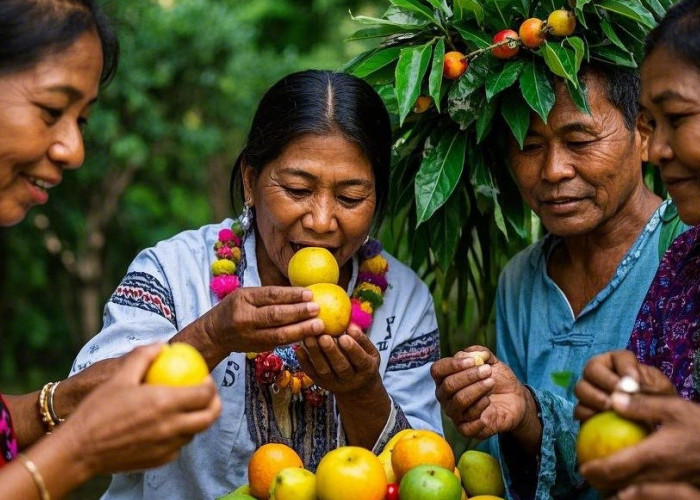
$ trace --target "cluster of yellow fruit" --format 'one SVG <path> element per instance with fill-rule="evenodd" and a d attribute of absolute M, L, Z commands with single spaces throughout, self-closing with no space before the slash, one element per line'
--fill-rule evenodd
<path fill-rule="evenodd" d="M 351 302 L 345 290 L 337 285 L 339 277 L 339 267 L 331 252 L 324 248 L 318 247 L 305 247 L 296 252 L 292 257 L 288 265 L 288 275 L 291 285 L 305 287 L 312 291 L 314 301 L 318 304 L 320 309 L 318 316 L 324 324 L 324 333 L 335 336 L 340 335 L 346 331 L 350 321 L 351 313 Z"/>
<path fill-rule="evenodd" d="M 489 454 L 472 450 L 464 452 L 456 466 L 452 448 L 443 437 L 432 431 L 407 429 L 396 434 L 378 456 L 361 447 L 349 446 L 340 447 L 329 452 L 321 459 L 315 474 L 304 468 L 301 458 L 290 448 L 283 444 L 273 443 L 264 445 L 254 452 L 248 464 L 248 483 L 217 500 L 417 500 L 428 498 L 438 500 L 460 500 L 468 498 L 479 500 L 498 500 L 505 493 L 499 463 Z"/>

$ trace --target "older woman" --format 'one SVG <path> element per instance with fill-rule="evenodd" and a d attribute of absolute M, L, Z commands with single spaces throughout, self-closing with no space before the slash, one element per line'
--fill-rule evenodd
<path fill-rule="evenodd" d="M 583 419 L 602 408 L 611 407 L 625 416 L 660 425 L 653 434 L 637 446 L 625 450 L 609 458 L 586 463 L 580 470 L 593 484 L 603 490 L 621 490 L 617 498 L 700 498 L 700 390 L 700 30 L 700 0 L 683 0 L 673 7 L 647 40 L 646 58 L 642 68 L 642 109 L 653 128 L 649 151 L 651 161 L 658 166 L 662 178 L 684 222 L 695 226 L 674 241 L 662 261 L 637 318 L 627 351 L 607 353 L 591 360 L 576 390 L 580 402 L 576 414 Z M 629 375 L 641 382 L 642 394 L 631 395 L 614 392 L 621 375 Z M 674 390 L 681 396 L 666 395 Z"/>
<path fill-rule="evenodd" d="M 94 391 L 63 424 L 67 408 L 73 409 L 95 383 L 86 388 L 81 377 L 63 381 L 59 396 L 57 383 L 48 383 L 42 391 L 26 395 L 0 397 L 0 495 L 4 498 L 40 499 L 57 498 L 95 474 L 152 467 L 172 460 L 181 446 L 216 419 L 220 410 L 220 403 L 211 381 L 196 387 L 179 389 L 141 385 L 144 373 L 161 348 L 155 345 L 140 349 L 119 362 L 122 366 L 109 381 Z M 113 33 L 92 0 L 3 0 L 0 4 L 0 226 L 10 226 L 22 221 L 31 206 L 48 202 L 49 190 L 59 184 L 65 171 L 80 167 L 84 154 L 81 129 L 98 94 L 100 84 L 107 81 L 116 69 L 118 46 Z M 22 454 L 17 453 L 44 436 L 47 431 L 54 431 Z M 106 376 L 89 378 L 94 382 Z"/>
<path fill-rule="evenodd" d="M 305 71 L 285 77 L 269 89 L 258 106 L 247 141 L 232 175 L 232 196 L 243 200 L 243 216 L 183 233 L 140 253 L 106 306 L 105 328 L 82 350 L 74 365 L 79 370 L 98 360 L 121 354 L 145 342 L 174 339 L 190 342 L 205 355 L 225 406 L 220 421 L 185 448 L 175 463 L 142 474 L 115 476 L 106 498 L 213 498 L 247 482 L 247 463 L 254 449 L 267 442 L 281 442 L 293 447 L 312 470 L 328 450 L 345 443 L 378 451 L 393 434 L 410 426 L 441 431 L 440 413 L 429 371 L 430 362 L 438 358 L 438 334 L 431 294 L 418 277 L 368 238 L 373 223 L 378 223 L 388 191 L 391 136 L 388 116 L 378 95 L 365 82 L 349 75 L 324 71 Z M 353 298 L 353 324 L 337 339 L 321 334 L 323 327 L 308 289 L 288 286 L 287 265 L 296 251 L 309 245 L 329 249 L 341 267 L 339 283 Z"/>

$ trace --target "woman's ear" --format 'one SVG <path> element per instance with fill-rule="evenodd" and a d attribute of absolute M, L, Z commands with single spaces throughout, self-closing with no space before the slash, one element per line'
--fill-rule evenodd
<path fill-rule="evenodd" d="M 248 204 L 251 208 L 255 202 L 254 198 L 256 175 L 255 170 L 247 164 L 247 163 L 244 157 L 241 161 L 241 172 L 244 194 L 244 203 Z"/>
<path fill-rule="evenodd" d="M 637 118 L 636 127 L 636 133 L 639 134 L 639 145 L 641 154 L 641 158 L 643 162 L 649 161 L 649 149 L 651 136 L 653 131 L 648 118 L 642 113 L 640 113 Z"/>

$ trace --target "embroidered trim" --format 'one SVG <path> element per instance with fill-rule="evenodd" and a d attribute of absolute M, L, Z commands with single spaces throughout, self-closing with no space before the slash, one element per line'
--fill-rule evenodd
<path fill-rule="evenodd" d="M 403 343 L 395 347 L 392 351 L 387 364 L 387 372 L 394 371 L 401 371 L 415 368 L 438 360 L 439 358 L 439 331 L 436 329 L 431 332 Z"/>
<path fill-rule="evenodd" d="M 177 320 L 174 305 L 174 301 L 170 291 L 159 282 L 157 278 L 149 274 L 141 272 L 130 272 L 125 276 L 120 284 L 108 301 L 116 304 L 139 308 L 159 315 L 169 321 L 177 328 Z"/>

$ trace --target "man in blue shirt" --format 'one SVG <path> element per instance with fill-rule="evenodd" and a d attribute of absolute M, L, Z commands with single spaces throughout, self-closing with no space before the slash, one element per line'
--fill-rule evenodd
<path fill-rule="evenodd" d="M 562 81 L 555 82 L 556 102 L 545 124 L 534 112 L 522 151 L 512 139 L 509 154 L 512 171 L 525 201 L 539 217 L 549 234 L 512 258 L 499 279 L 496 321 L 498 359 L 483 346 L 468 347 L 465 351 L 481 351 L 486 364 L 480 366 L 464 352 L 434 363 L 432 373 L 437 385 L 437 397 L 462 434 L 481 439 L 496 436 L 491 442 L 492 451 L 500 457 L 509 495 L 524 498 L 594 498 L 598 495 L 586 485 L 576 471 L 575 440 L 579 425 L 573 418 L 573 386 L 581 374 L 585 362 L 594 354 L 625 347 L 635 318 L 659 262 L 659 239 L 664 217 L 668 219 L 673 211 L 644 185 L 641 164 L 647 160 L 648 126 L 638 120 L 639 76 L 620 70 L 601 71 L 588 67 L 584 74 L 591 114 L 579 111 Z"/>

